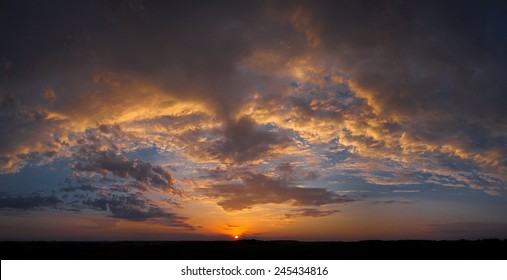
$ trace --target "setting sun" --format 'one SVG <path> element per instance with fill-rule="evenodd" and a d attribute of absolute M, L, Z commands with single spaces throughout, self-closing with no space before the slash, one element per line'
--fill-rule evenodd
<path fill-rule="evenodd" d="M 235 234 L 234 239 L 238 240 L 236 239 L 239 239 L 239 237 L 240 236 L 236 235 Z"/>

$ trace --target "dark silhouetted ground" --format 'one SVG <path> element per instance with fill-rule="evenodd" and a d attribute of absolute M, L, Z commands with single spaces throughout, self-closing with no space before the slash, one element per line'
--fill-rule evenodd
<path fill-rule="evenodd" d="M 246 240 L 234 241 L 133 241 L 111 242 L 0 242 L 0 259 L 54 259 L 58 260 L 71 259 L 187 259 L 328 259 L 336 260 L 349 259 L 355 260 L 380 259 L 402 260 L 409 259 L 415 260 L 430 259 L 482 260 L 507 259 L 507 240 L 490 239 L 474 241 L 461 240 L 457 241 L 420 241 L 416 240 L 398 241 L 325 242 L 271 241 Z"/>

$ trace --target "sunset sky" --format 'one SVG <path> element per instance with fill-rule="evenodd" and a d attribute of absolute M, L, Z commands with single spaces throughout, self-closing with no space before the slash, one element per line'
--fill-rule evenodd
<path fill-rule="evenodd" d="M 233 240 L 237 234 L 240 238 L 318 240 L 507 238 L 507 16 L 507 1 L 139 1 L 0 1 L 0 240 Z"/>

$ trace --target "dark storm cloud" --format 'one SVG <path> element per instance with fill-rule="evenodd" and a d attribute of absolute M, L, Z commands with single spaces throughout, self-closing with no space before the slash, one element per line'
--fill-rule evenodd
<path fill-rule="evenodd" d="M 285 180 L 278 178 L 273 178 L 265 175 L 246 172 L 237 176 L 243 183 L 216 184 L 200 190 L 207 196 L 221 199 L 218 203 L 224 210 L 229 211 L 240 210 L 258 205 L 273 203 L 277 204 L 286 203 L 290 203 L 294 206 L 318 206 L 328 204 L 341 204 L 354 201 L 352 198 L 340 195 L 323 188 L 305 188 L 296 186 Z"/>
<path fill-rule="evenodd" d="M 60 92 L 59 88 L 69 82 L 75 83 L 78 74 L 89 74 L 97 67 L 140 79 L 149 79 L 183 98 L 188 97 L 204 99 L 215 107 L 220 114 L 228 114 L 242 98 L 244 84 L 249 82 L 235 71 L 236 65 L 250 50 L 251 37 L 261 35 L 257 25 L 260 20 L 257 15 L 262 14 L 262 3 L 254 1 L 237 2 L 233 1 L 140 1 L 134 6 L 132 1 L 75 1 L 71 3 L 57 1 L 19 5 L 11 0 L 3 5 L 2 30 L 6 44 L 0 49 L 0 53 L 12 62 L 9 79 L 14 82 L 20 79 L 50 77 L 62 71 L 71 70 L 58 79 L 56 92 Z"/>
<path fill-rule="evenodd" d="M 0 196 L 0 209 L 7 209 L 30 210 L 40 210 L 46 208 L 56 207 L 62 201 L 56 197 L 52 196 L 43 196 L 38 194 L 34 194 L 26 196 L 17 196 L 13 197 L 3 193 Z"/>
<path fill-rule="evenodd" d="M 459 110 L 473 106 L 476 110 L 467 114 L 494 113 L 486 110 L 496 108 L 495 113 L 499 114 L 504 113 L 503 106 L 507 100 L 498 92 L 505 88 L 506 83 L 499 79 L 504 72 L 507 57 L 502 50 L 507 46 L 507 35 L 505 35 L 505 19 L 501 16 L 507 7 L 504 3 L 496 2 L 494 6 L 490 2 L 468 1 L 423 2 L 403 1 L 385 1 L 367 4 L 355 1 L 310 1 L 305 4 L 309 13 L 315 15 L 310 25 L 319 36 L 326 47 L 333 48 L 336 55 L 347 59 L 343 62 L 360 67 L 350 75 L 373 90 L 376 98 L 390 109 L 407 113 L 419 113 L 423 110 L 444 109 Z M 339 52 L 346 48 L 352 52 L 345 56 Z M 442 108 L 436 108 L 432 102 L 437 101 Z M 495 99 L 502 102 L 498 104 L 490 103 Z"/>
<path fill-rule="evenodd" d="M 217 160 L 242 163 L 262 157 L 274 145 L 287 141 L 271 133 L 264 132 L 257 124 L 243 118 L 236 120 L 236 114 L 244 101 L 260 84 L 269 81 L 269 75 L 247 71 L 239 66 L 257 44 L 272 44 L 291 37 L 286 24 L 269 25 L 277 19 L 267 17 L 268 5 L 263 1 L 212 1 L 208 2 L 196 1 L 75 1 L 71 3 L 61 1 L 20 5 L 13 1 L 8 1 L 2 6 L 1 29 L 4 44 L 0 48 L 0 57 L 9 58 L 9 76 L 0 86 L 1 90 L 10 93 L 28 106 L 44 106 L 69 122 L 65 127 L 73 130 L 73 121 L 78 123 L 78 131 L 93 121 L 99 123 L 116 119 L 118 112 L 131 113 L 127 107 L 145 99 L 155 94 L 151 90 L 156 89 L 158 94 L 182 100 L 205 103 L 207 108 L 223 127 L 218 132 L 224 134 L 224 141 L 208 150 Z M 8 139 L 3 133 L 1 139 L 8 144 L 3 146 L 10 152 L 0 154 L 6 166 L 15 160 L 17 142 L 23 135 L 12 134 Z M 56 128 L 39 124 L 35 127 L 43 132 L 53 132 Z M 135 92 L 140 87 L 151 89 L 143 93 Z M 240 136 L 239 132 L 247 134 L 251 139 Z M 24 131 L 25 125 L 14 125 Z M 36 144 L 40 145 L 43 139 L 37 139 Z M 254 149 L 260 149 L 255 156 Z"/>
<path fill-rule="evenodd" d="M 220 2 L 178 2 L 146 1 L 146 6 L 149 6 L 150 14 L 142 21 L 129 16 L 130 12 L 115 7 L 111 8 L 113 15 L 110 25 L 111 30 L 105 30 L 96 34 L 97 43 L 96 50 L 99 62 L 116 70 L 133 73 L 155 79 L 169 89 L 175 90 L 181 97 L 200 97 L 222 108 L 218 110 L 227 110 L 242 97 L 241 86 L 230 78 L 242 79 L 235 71 L 236 63 L 249 52 L 248 32 L 244 33 L 249 22 L 256 22 L 255 15 L 259 8 L 254 2 L 237 3 L 229 2 L 227 6 Z M 217 105 L 215 98 L 222 98 Z"/>
<path fill-rule="evenodd" d="M 505 2 L 473 1 L 383 1 L 372 3 L 357 1 L 302 1 L 301 5 L 307 17 L 307 30 L 319 39 L 320 44 L 332 54 L 337 63 L 350 78 L 354 89 L 376 109 L 380 116 L 394 119 L 401 123 L 405 133 L 420 142 L 441 145 L 449 145 L 454 148 L 468 151 L 471 155 L 478 154 L 495 166 L 506 166 L 503 158 L 507 152 L 505 146 L 507 139 L 504 120 L 507 106 L 507 81 L 503 78 L 507 73 L 507 56 L 504 51 L 507 47 L 507 22 L 504 16 L 507 6 Z"/>

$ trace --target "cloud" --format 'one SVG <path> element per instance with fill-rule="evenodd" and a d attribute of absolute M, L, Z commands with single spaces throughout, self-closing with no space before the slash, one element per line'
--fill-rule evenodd
<path fill-rule="evenodd" d="M 500 192 L 493 190 L 485 190 L 484 192 L 492 196 L 501 196 L 502 194 Z"/>
<path fill-rule="evenodd" d="M 305 176 L 305 179 L 308 180 L 315 180 L 319 178 L 320 176 L 317 172 L 313 171 L 308 172 Z"/>
<path fill-rule="evenodd" d="M 506 44 L 501 27 L 505 21 L 498 12 L 506 10 L 507 6 L 468 2 L 458 7 L 448 3 L 415 3 L 390 1 L 373 4 L 345 1 L 302 1 L 291 5 L 273 5 L 274 13 L 305 35 L 309 48 L 298 45 L 306 54 L 307 58 L 293 74 L 293 91 L 286 91 L 281 97 L 261 96 L 249 105 L 257 122 L 272 122 L 282 127 L 293 129 L 298 135 L 311 143 L 319 143 L 336 140 L 355 154 L 368 159 L 388 158 L 411 170 L 453 177 L 459 181 L 458 172 L 467 171 L 484 180 L 466 180 L 465 186 L 494 190 L 501 187 L 507 179 L 505 160 L 507 135 L 502 121 L 507 100 L 499 93 L 507 90 L 507 83 L 500 81 L 501 73 L 506 73 L 506 55 L 498 55 Z M 376 183 L 396 185 L 403 182 L 422 183 L 425 178 L 399 178 L 394 179 L 367 176 Z M 265 60 L 271 71 L 285 64 Z M 440 172 L 450 167 L 447 161 L 454 161 L 452 171 Z M 416 162 L 423 163 L 424 167 L 417 166 Z"/>
<path fill-rule="evenodd" d="M 47 208 L 53 208 L 62 202 L 61 200 L 56 197 L 52 196 L 43 196 L 39 194 L 33 194 L 26 196 L 19 196 L 13 197 L 3 193 L 0 197 L 0 208 L 3 209 L 33 210 L 41 210 Z"/>
<path fill-rule="evenodd" d="M 274 169 L 283 173 L 287 173 L 290 174 L 294 172 L 295 171 L 293 166 L 292 166 L 290 162 L 285 162 L 281 163 Z"/>
<path fill-rule="evenodd" d="M 269 177 L 265 175 L 246 172 L 238 175 L 242 183 L 215 184 L 199 190 L 208 197 L 221 199 L 218 203 L 224 210 L 229 211 L 242 210 L 258 205 L 274 203 L 274 204 L 289 203 L 294 206 L 319 206 L 329 204 L 341 204 L 354 201 L 352 198 L 340 195 L 323 188 L 307 188 L 296 186 L 289 182 L 275 177 Z"/>
<path fill-rule="evenodd" d="M 155 188 L 165 191 L 176 192 L 176 189 L 174 188 L 172 176 L 160 166 L 154 166 L 148 163 L 138 160 L 130 160 L 125 157 L 117 155 L 117 152 L 113 150 L 99 151 L 94 151 L 91 154 L 82 150 L 83 154 L 80 155 L 80 159 L 84 159 L 83 161 L 74 163 L 71 168 L 76 171 L 93 172 L 104 175 L 109 173 L 117 177 L 124 178 L 129 177 Z"/>
<path fill-rule="evenodd" d="M 503 124 L 494 121 L 505 114 L 504 108 L 507 103 L 505 96 L 499 93 L 507 90 L 507 83 L 500 78 L 506 71 L 507 56 L 498 54 L 507 44 L 498 25 L 504 21 L 498 12 L 507 9 L 505 5 L 492 5 L 476 2 L 468 2 L 458 6 L 450 3 L 436 3 L 384 2 L 371 5 L 349 2 L 304 2 L 308 19 L 306 27 L 318 36 L 323 47 L 330 51 L 341 69 L 350 77 L 351 86 L 358 96 L 365 99 L 380 118 L 392 119 L 403 127 L 406 133 L 421 143 L 433 146 L 448 145 L 456 152 L 471 158 L 478 154 L 484 157 L 501 161 L 493 151 L 505 154 L 504 146 L 506 135 L 501 133 Z"/>
<path fill-rule="evenodd" d="M 94 192 L 99 190 L 100 189 L 90 184 L 81 184 L 80 186 L 76 187 L 70 187 L 72 186 L 61 188 L 60 191 L 63 192 L 72 192 L 79 191 L 90 192 Z"/>
<path fill-rule="evenodd" d="M 255 1 L 225 6 L 215 3 L 203 5 L 152 2 L 133 5 L 122 1 L 109 4 L 90 2 L 59 6 L 65 13 L 49 17 L 53 4 L 25 7 L 9 6 L 1 25 L 21 27 L 28 35 L 20 39 L 16 31 L 8 30 L 5 41 L 12 46 L 39 45 L 38 49 L 10 47 L 2 48 L 2 61 L 9 62 L 9 79 L 2 84 L 2 90 L 11 94 L 3 98 L 2 104 L 17 104 L 33 117 L 8 116 L 2 124 L 4 132 L 0 138 L 0 160 L 3 172 L 14 172 L 29 162 L 33 155 L 51 151 L 62 158 L 69 133 L 80 133 L 97 124 L 118 122 L 137 134 L 139 142 L 180 149 L 193 159 L 212 160 L 224 163 L 247 164 L 277 157 L 301 138 L 311 144 L 338 141 L 363 157 L 388 157 L 399 161 L 420 160 L 421 153 L 440 153 L 474 161 L 477 173 L 495 173 L 505 182 L 505 149 L 506 138 L 503 119 L 506 100 L 501 93 L 507 88 L 501 77 L 505 73 L 501 24 L 504 4 L 493 10 L 488 5 L 467 3 L 455 8 L 445 3 L 384 2 L 373 4 L 345 1 L 300 1 L 286 5 L 268 1 Z M 52 100 L 41 103 L 33 99 L 27 80 Z M 456 10 L 474 20 L 447 15 Z M 32 20 L 42 23 L 37 31 L 29 28 Z M 39 34 L 48 34 L 44 40 L 37 40 Z"/>
<path fill-rule="evenodd" d="M 0 137 L 0 173 L 6 173 L 19 171 L 27 162 L 38 163 L 45 162 L 56 154 L 55 150 L 58 150 L 62 145 L 55 136 L 59 131 L 59 127 L 61 122 L 50 117 L 47 111 L 41 108 L 31 108 L 20 103 L 19 100 L 8 94 L 1 97 L 0 118 L 0 125 L 2 128 L 2 133 Z M 50 131 L 54 133 L 47 133 Z"/>
<path fill-rule="evenodd" d="M 393 190 L 394 193 L 417 193 L 421 192 L 421 190 Z"/>
<path fill-rule="evenodd" d="M 215 137 L 220 139 L 213 143 L 194 143 L 206 149 L 205 155 L 215 160 L 242 163 L 256 161 L 290 142 L 283 133 L 258 127 L 254 120 L 237 116 L 243 102 L 254 93 L 259 84 L 269 83 L 270 78 L 263 73 L 256 73 L 242 67 L 242 63 L 256 44 L 271 40 L 269 33 L 277 33 L 281 27 L 265 29 L 262 17 L 266 11 L 265 3 L 250 2 L 222 6 L 217 3 L 198 4 L 190 3 L 184 4 L 155 2 L 131 5 L 131 1 L 121 1 L 117 3 L 80 2 L 75 5 L 57 5 L 64 13 L 48 18 L 48 14 L 54 8 L 53 4 L 24 6 L 22 14 L 16 5 L 9 7 L 2 25 L 9 26 L 14 22 L 28 23 L 35 18 L 42 23 L 39 27 L 47 37 L 39 42 L 35 38 L 40 34 L 23 25 L 21 29 L 26 28 L 27 36 L 22 43 L 14 32 L 6 34 L 13 46 L 28 45 L 37 42 L 40 47 L 35 50 L 28 48 L 6 49 L 6 56 L 13 60 L 15 67 L 7 86 L 21 102 L 32 108 L 41 107 L 51 116 L 65 122 L 54 127 L 41 127 L 41 133 L 49 135 L 58 131 L 58 135 L 78 134 L 98 124 L 109 123 L 119 123 L 133 130 L 142 137 L 150 137 L 139 140 L 145 143 L 151 141 L 152 130 L 146 128 L 152 124 L 158 126 L 175 116 L 176 122 L 185 115 L 206 114 L 206 119 L 212 119 Z M 180 147 L 192 140 L 189 134 L 181 136 L 171 122 L 164 136 L 157 144 L 165 146 L 170 138 Z M 27 91 L 24 81 L 33 79 L 42 88 L 46 102 L 38 105 Z M 17 151 L 9 148 L 9 154 L 4 156 L 6 164 L 23 166 L 16 157 Z M 204 154 L 188 147 L 185 151 L 194 156 Z M 195 129 L 204 129 L 204 123 L 191 123 Z M 33 145 L 25 145 L 23 149 L 34 150 Z M 239 133 L 246 133 L 251 139 L 243 138 Z M 64 27 L 54 22 L 67 22 Z M 184 103 L 192 104 L 182 109 Z"/>
<path fill-rule="evenodd" d="M 385 201 L 374 201 L 370 204 L 374 205 L 389 204 L 411 204 L 414 202 L 408 201 L 392 200 L 387 200 Z M 407 192 L 406 190 L 405 192 Z"/>
<path fill-rule="evenodd" d="M 17 26 L 16 31 L 8 30 L 5 34 L 5 41 L 10 43 L 0 50 L 3 64 L 9 65 L 9 79 L 3 79 L 0 90 L 11 94 L 12 98 L 4 98 L 1 104 L 11 104 L 13 99 L 33 113 L 36 108 L 45 113 L 39 116 L 37 122 L 24 122 L 19 118 L 0 120 L 2 130 L 0 155 L 3 165 L 1 170 L 17 171 L 27 163 L 17 159 L 18 155 L 41 151 L 48 142 L 55 146 L 53 135 L 58 135 L 64 138 L 70 134 L 78 134 L 95 125 L 104 123 L 131 122 L 180 114 L 183 103 L 188 103 L 211 115 L 218 127 L 222 122 L 231 126 L 224 125 L 221 131 L 230 134 L 222 145 L 213 150 L 217 152 L 224 149 L 230 152 L 224 160 L 249 160 L 254 156 L 249 152 L 235 156 L 235 144 L 246 144 L 233 135 L 237 127 L 234 120 L 239 105 L 255 88 L 258 78 L 255 74 L 237 70 L 239 64 L 248 54 L 255 39 L 265 37 L 266 30 L 255 24 L 263 21 L 257 16 L 263 13 L 263 3 L 250 2 L 223 6 L 218 3 L 197 4 L 151 2 L 132 5 L 130 1 L 122 1 L 109 4 L 86 1 L 72 5 L 51 3 L 43 5 L 35 4 L 23 7 L 14 4 L 7 6 L 1 19 L 1 26 Z M 33 88 L 42 89 L 43 100 L 33 98 Z M 257 137 L 258 144 L 251 142 L 254 146 L 262 147 L 268 143 Z M 56 15 L 52 12 L 55 8 L 63 12 Z M 252 136 L 268 135 L 255 131 Z M 27 35 L 19 39 L 19 30 Z M 38 22 L 37 27 L 33 28 L 33 21 Z M 40 34 L 45 34 L 44 39 L 40 39 Z M 26 47 L 35 45 L 39 48 Z"/>
<path fill-rule="evenodd" d="M 174 187 L 174 180 L 171 174 L 161 167 L 150 163 L 135 159 L 131 160 L 126 157 L 119 154 L 117 144 L 121 144 L 121 141 L 112 141 L 108 139 L 117 139 L 121 133 L 121 129 L 117 126 L 108 126 L 102 125 L 98 127 L 101 133 L 91 134 L 89 137 L 78 140 L 80 144 L 77 146 L 73 156 L 76 161 L 72 164 L 71 169 L 75 171 L 86 172 L 91 172 L 103 175 L 111 174 L 116 177 L 121 178 L 132 178 L 138 182 L 130 185 L 141 190 L 151 188 L 161 191 L 170 192 L 177 195 L 181 192 Z M 116 138 L 110 138 L 111 136 Z M 106 135 L 100 134 L 105 133 Z"/>
<path fill-rule="evenodd" d="M 254 161 L 262 159 L 263 161 L 273 154 L 272 153 L 284 148 L 291 142 L 290 138 L 284 135 L 284 131 L 270 131 L 259 128 L 255 121 L 246 117 L 241 117 L 238 121 L 227 124 L 222 132 L 224 138 L 217 142 L 211 147 L 210 152 L 214 157 L 218 158 L 221 162 L 242 163 Z"/>
<path fill-rule="evenodd" d="M 277 172 L 280 173 L 287 178 L 290 178 L 291 180 L 308 181 L 312 181 L 317 179 L 321 177 L 320 176 L 317 172 L 312 170 L 308 172 L 305 172 L 297 171 L 294 165 L 289 162 L 282 162 L 277 166 L 273 169 Z"/>
<path fill-rule="evenodd" d="M 43 91 L 43 97 L 44 101 L 49 102 L 55 99 L 56 98 L 56 94 L 54 90 L 53 89 L 49 87 L 45 87 Z"/>
<path fill-rule="evenodd" d="M 339 213 L 342 211 L 336 210 L 321 210 L 313 208 L 303 208 L 299 209 L 294 209 L 280 217 L 280 220 L 284 223 L 288 223 L 288 224 L 296 222 L 297 219 L 306 217 L 319 218 L 335 214 L 335 213 Z"/>
<path fill-rule="evenodd" d="M 305 208 L 301 209 L 296 209 L 291 211 L 291 213 L 285 215 L 286 218 L 305 217 L 310 217 L 317 218 L 331 215 L 340 212 L 339 210 L 322 210 L 311 208 Z"/>
<path fill-rule="evenodd" d="M 88 199 L 83 201 L 84 205 L 93 209 L 110 212 L 111 217 L 121 219 L 132 221 L 157 221 L 165 225 L 175 227 L 180 227 L 192 230 L 196 228 L 195 227 L 187 223 L 188 218 L 172 213 L 165 212 L 163 209 L 154 204 L 147 202 L 147 200 L 140 195 L 132 193 L 122 196 L 102 193 L 96 199 Z"/>

